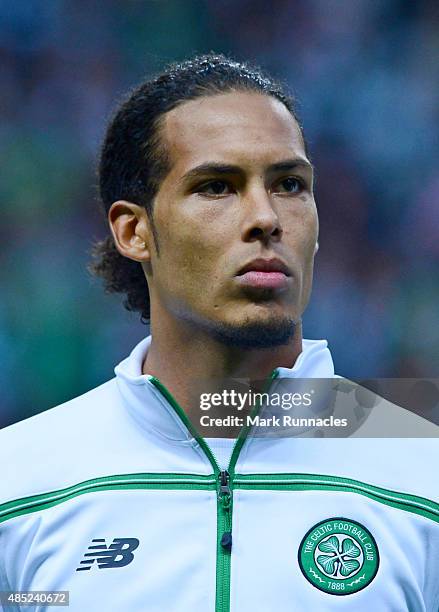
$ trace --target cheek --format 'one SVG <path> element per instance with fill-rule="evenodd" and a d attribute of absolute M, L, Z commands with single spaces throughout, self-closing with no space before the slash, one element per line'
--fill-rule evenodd
<path fill-rule="evenodd" d="M 302 255 L 305 260 L 314 255 L 315 246 L 318 236 L 318 218 L 315 209 L 309 209 L 302 211 L 292 211 L 285 219 L 283 224 L 284 234 L 284 240 L 289 243 L 294 250 L 298 255 Z"/>
<path fill-rule="evenodd" d="M 164 244 L 172 245 L 172 259 L 181 259 L 207 265 L 212 258 L 219 258 L 226 248 L 226 243 L 230 239 L 231 211 L 227 207 L 201 205 L 194 197 L 193 201 L 190 197 L 186 202 L 182 203 L 181 210 L 174 206 L 173 214 L 167 217 L 173 221 L 167 223 L 164 218 L 160 224 L 160 233 L 163 237 Z M 233 226 L 237 221 L 233 220 Z"/>
<path fill-rule="evenodd" d="M 200 300 L 219 276 L 226 249 L 224 228 L 218 228 L 213 224 L 201 224 L 198 219 L 196 223 L 181 219 L 165 226 L 159 235 L 160 249 L 160 256 L 157 261 L 157 272 L 156 279 L 160 278 L 160 285 L 170 291 L 176 291 L 181 295 L 187 295 L 196 292 Z"/>

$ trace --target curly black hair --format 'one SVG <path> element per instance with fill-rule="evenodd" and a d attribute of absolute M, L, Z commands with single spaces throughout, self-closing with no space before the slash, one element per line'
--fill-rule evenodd
<path fill-rule="evenodd" d="M 170 65 L 159 75 L 142 83 L 127 95 L 117 109 L 108 126 L 101 150 L 98 173 L 100 197 L 106 214 L 114 201 L 121 199 L 145 206 L 154 233 L 153 212 L 153 202 L 162 181 L 170 169 L 170 165 L 164 144 L 160 138 L 160 128 L 165 114 L 182 103 L 201 97 L 235 91 L 252 91 L 272 96 L 282 102 L 296 120 L 303 136 L 303 131 L 297 116 L 293 97 L 284 87 L 266 75 L 260 69 L 230 59 L 221 54 L 212 53 Z M 146 280 L 141 264 L 119 254 L 111 235 L 103 240 L 95 243 L 92 250 L 93 260 L 89 267 L 90 272 L 103 279 L 106 292 L 125 294 L 124 306 L 131 311 L 140 311 L 142 322 L 147 323 L 150 316 L 149 294 Z"/>

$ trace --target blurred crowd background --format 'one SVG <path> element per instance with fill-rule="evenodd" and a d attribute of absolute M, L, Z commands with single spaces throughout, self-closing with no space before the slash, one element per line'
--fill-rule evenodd
<path fill-rule="evenodd" d="M 439 377 L 439 167 L 438 160 L 439 86 L 439 3 L 433 0 L 107 0 L 1 0 L 0 5 L 1 220 L 0 227 L 0 428 L 71 398 L 112 377 L 114 367 L 148 331 L 136 315 L 126 312 L 117 296 L 105 296 L 98 281 L 92 280 L 86 269 L 92 241 L 107 234 L 106 225 L 98 206 L 95 171 L 96 157 L 109 114 L 124 92 L 171 61 L 212 50 L 256 62 L 290 85 L 295 94 L 317 172 L 316 194 L 321 226 L 313 295 L 304 319 L 304 337 L 328 339 L 338 373 L 350 377 Z"/>

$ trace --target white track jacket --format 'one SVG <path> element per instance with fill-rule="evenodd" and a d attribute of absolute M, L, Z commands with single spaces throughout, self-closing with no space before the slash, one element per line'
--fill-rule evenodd
<path fill-rule="evenodd" d="M 220 468 L 205 440 L 194 434 L 194 427 L 159 380 L 141 373 L 142 362 L 151 341 L 149 336 L 115 370 L 115 378 L 73 400 L 0 431 L 0 591 L 68 591 L 70 612 L 344 612 L 439 612 L 439 517 L 438 438 L 276 438 L 238 437 L 227 470 Z M 326 341 L 304 340 L 303 350 L 292 369 L 280 368 L 274 373 L 283 377 L 334 378 L 333 363 Z M 16 594 L 1 610 L 54 610 L 43 597 L 25 608 Z"/>

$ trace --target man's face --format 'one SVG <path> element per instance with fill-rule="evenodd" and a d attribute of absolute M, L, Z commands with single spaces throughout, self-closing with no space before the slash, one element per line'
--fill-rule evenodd
<path fill-rule="evenodd" d="M 160 248 L 159 255 L 154 251 L 151 256 L 151 273 L 148 277 L 153 316 L 164 311 L 174 318 L 191 322 L 207 331 L 227 330 L 227 334 L 248 328 L 271 330 L 287 326 L 301 317 L 309 298 L 312 282 L 313 261 L 318 233 L 318 220 L 312 186 L 312 167 L 307 159 L 298 125 L 286 108 L 274 98 L 256 93 L 234 92 L 197 99 L 185 103 L 166 114 L 162 135 L 171 161 L 171 170 L 163 181 L 155 200 L 153 216 Z"/>

